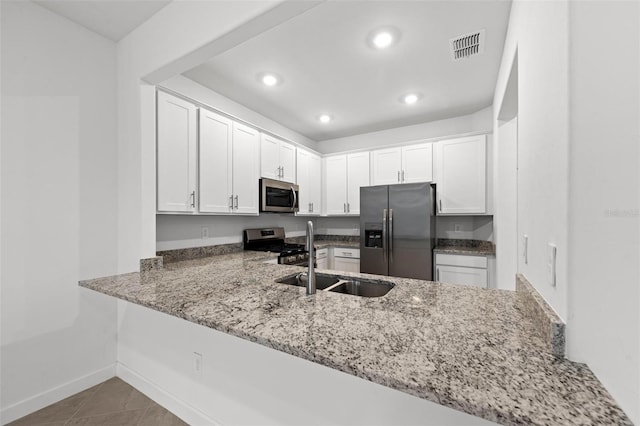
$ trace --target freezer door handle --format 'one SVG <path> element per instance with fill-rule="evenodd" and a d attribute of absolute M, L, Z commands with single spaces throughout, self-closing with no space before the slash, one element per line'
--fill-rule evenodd
<path fill-rule="evenodd" d="M 386 263 L 387 247 L 387 209 L 383 209 L 382 236 L 383 259 Z"/>
<path fill-rule="evenodd" d="M 389 258 L 390 262 L 393 262 L 393 209 L 390 209 L 389 212 Z"/>

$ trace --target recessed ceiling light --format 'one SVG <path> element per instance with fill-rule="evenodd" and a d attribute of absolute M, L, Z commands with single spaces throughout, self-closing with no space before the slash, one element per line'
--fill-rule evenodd
<path fill-rule="evenodd" d="M 391 45 L 393 41 L 393 35 L 388 32 L 384 31 L 375 35 L 372 41 L 374 45 L 378 48 L 385 48 Z"/>
<path fill-rule="evenodd" d="M 410 93 L 403 96 L 402 95 L 401 101 L 406 104 L 409 105 L 415 104 L 420 98 L 420 95 L 416 93 Z"/>
<path fill-rule="evenodd" d="M 399 31 L 392 27 L 387 27 L 383 28 L 379 28 L 373 31 L 369 34 L 368 41 L 371 47 L 382 50 L 389 47 L 398 41 L 399 37 Z"/>
<path fill-rule="evenodd" d="M 331 115 L 323 114 L 319 116 L 318 119 L 321 123 L 329 123 L 332 119 Z"/>
<path fill-rule="evenodd" d="M 260 75 L 260 81 L 264 84 L 268 86 L 274 86 L 278 85 L 281 81 L 281 80 L 276 74 L 270 73 L 265 73 Z"/>

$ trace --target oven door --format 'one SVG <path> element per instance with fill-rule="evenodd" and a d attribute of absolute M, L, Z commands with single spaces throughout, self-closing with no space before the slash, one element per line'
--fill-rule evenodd
<path fill-rule="evenodd" d="M 267 179 L 260 179 L 260 212 L 298 212 L 299 189 L 298 185 Z"/>

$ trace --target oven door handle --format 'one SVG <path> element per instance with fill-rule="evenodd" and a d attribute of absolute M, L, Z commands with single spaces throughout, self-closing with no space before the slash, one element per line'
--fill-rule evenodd
<path fill-rule="evenodd" d="M 295 190 L 293 186 L 290 187 L 293 197 L 293 204 L 291 207 L 292 211 L 293 209 L 294 211 L 297 204 L 297 196 Z"/>

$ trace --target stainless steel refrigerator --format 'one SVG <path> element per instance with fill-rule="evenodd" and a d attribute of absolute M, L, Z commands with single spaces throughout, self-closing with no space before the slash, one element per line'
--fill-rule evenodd
<path fill-rule="evenodd" d="M 429 183 L 417 183 L 364 187 L 360 188 L 360 272 L 367 273 L 429 280 L 433 277 L 432 252 L 434 246 L 435 232 L 434 186 Z"/>

